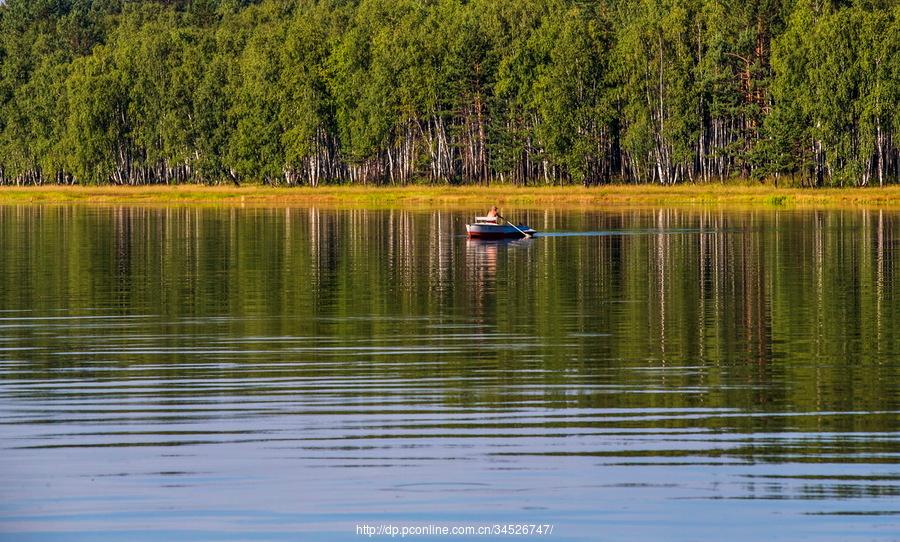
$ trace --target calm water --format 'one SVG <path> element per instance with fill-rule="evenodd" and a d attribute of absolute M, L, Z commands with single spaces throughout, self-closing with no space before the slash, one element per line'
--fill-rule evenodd
<path fill-rule="evenodd" d="M 900 532 L 900 214 L 875 211 L 722 211 L 510 212 L 548 235 L 514 242 L 474 242 L 464 239 L 464 213 L 443 212 L 0 206 L 0 540 L 358 540 L 356 525 L 485 525 L 514 522 L 554 524 L 549 540 L 898 540 Z"/>

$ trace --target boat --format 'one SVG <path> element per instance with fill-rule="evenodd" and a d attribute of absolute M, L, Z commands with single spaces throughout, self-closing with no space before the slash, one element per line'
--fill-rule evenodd
<path fill-rule="evenodd" d="M 532 237 L 537 231 L 525 225 L 514 225 L 506 220 L 505 224 L 500 222 L 501 217 L 475 217 L 475 222 L 472 224 L 466 224 L 466 230 L 469 238 L 494 239 L 525 237 Z"/>

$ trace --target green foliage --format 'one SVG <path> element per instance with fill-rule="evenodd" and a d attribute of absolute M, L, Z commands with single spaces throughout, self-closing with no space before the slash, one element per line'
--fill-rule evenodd
<path fill-rule="evenodd" d="M 125 165 L 129 133 L 128 104 L 128 89 L 120 73 L 116 70 L 110 49 L 106 46 L 97 46 L 92 55 L 76 59 L 72 65 L 72 72 L 67 81 L 67 91 L 69 112 L 64 146 L 69 150 L 70 168 L 73 175 L 84 183 L 122 182 L 122 173 Z"/>
<path fill-rule="evenodd" d="M 895 1 L 834 3 L 805 0 L 605 0 L 594 4 L 573 0 L 197 0 L 172 2 L 105 0 L 10 0 L 0 5 L 0 183 L 155 183 L 257 181 L 273 184 L 450 182 L 486 183 L 495 178 L 517 183 L 700 182 L 736 177 L 758 178 L 788 175 L 810 184 L 865 184 L 897 181 L 900 159 L 900 9 Z"/>
<path fill-rule="evenodd" d="M 766 121 L 775 163 L 791 171 L 811 170 L 815 184 L 867 184 L 875 177 L 882 183 L 897 166 L 896 132 L 899 100 L 900 65 L 896 61 L 899 45 L 891 29 L 898 29 L 898 10 L 872 9 L 856 5 L 836 9 L 803 1 L 798 3 L 789 21 L 788 27 L 775 50 L 773 67 L 776 74 L 772 90 L 776 105 Z"/>

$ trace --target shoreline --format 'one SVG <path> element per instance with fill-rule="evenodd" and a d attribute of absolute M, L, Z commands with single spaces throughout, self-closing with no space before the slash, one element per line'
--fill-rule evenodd
<path fill-rule="evenodd" d="M 605 185 L 596 187 L 566 186 L 521 187 L 508 185 L 474 186 L 394 186 L 382 187 L 348 186 L 299 187 L 175 185 L 169 186 L 0 186 L 0 205 L 33 204 L 207 205 L 225 205 L 360 208 L 467 208 L 494 205 L 512 208 L 599 208 L 645 206 L 742 206 L 768 208 L 830 208 L 841 207 L 900 208 L 900 185 L 860 188 L 776 188 L 766 185 L 697 184 L 670 186 L 646 185 Z"/>

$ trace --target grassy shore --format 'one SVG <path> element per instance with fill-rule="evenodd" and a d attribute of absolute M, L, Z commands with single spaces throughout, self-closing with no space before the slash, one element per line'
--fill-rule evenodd
<path fill-rule="evenodd" d="M 492 204 L 514 208 L 567 207 L 601 208 L 613 206 L 733 206 L 803 208 L 832 207 L 865 207 L 900 208 L 900 186 L 878 188 L 807 189 L 711 184 L 667 187 L 654 186 L 612 185 L 588 188 L 577 186 L 553 187 L 518 187 L 505 185 L 452 187 L 446 186 L 373 187 L 351 186 L 333 186 L 314 188 L 298 188 L 255 186 L 200 186 L 196 185 L 125 187 L 117 186 L 79 187 L 44 186 L 38 187 L 0 187 L 0 204 L 50 204 L 73 203 L 96 204 L 180 204 L 389 208 L 402 207 L 483 208 Z"/>

